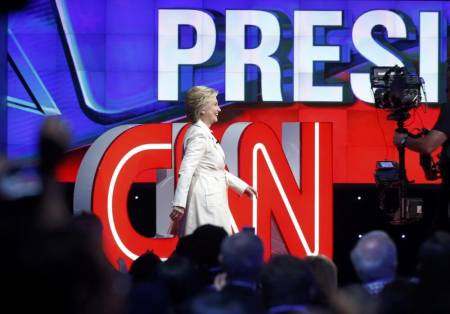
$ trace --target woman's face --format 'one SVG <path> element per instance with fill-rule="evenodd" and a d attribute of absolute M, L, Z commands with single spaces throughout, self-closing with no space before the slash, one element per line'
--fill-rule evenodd
<path fill-rule="evenodd" d="M 207 105 L 203 108 L 201 112 L 200 119 L 209 127 L 218 121 L 218 115 L 221 110 L 218 104 L 217 97 L 215 96 L 210 98 Z"/>

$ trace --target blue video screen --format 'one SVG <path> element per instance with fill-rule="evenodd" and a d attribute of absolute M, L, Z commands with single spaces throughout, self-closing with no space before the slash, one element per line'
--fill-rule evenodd
<path fill-rule="evenodd" d="M 372 29 L 373 41 L 383 45 L 383 54 L 389 53 L 416 68 L 420 60 L 420 38 L 438 36 L 437 68 L 444 68 L 447 55 L 447 1 L 365 1 L 235 0 L 223 1 L 201 0 L 164 1 L 156 0 L 35 0 L 26 9 L 10 14 L 8 24 L 8 71 L 7 152 L 9 158 L 26 158 L 35 156 L 39 128 L 46 116 L 60 115 L 72 132 L 71 149 L 91 144 L 100 134 L 120 124 L 175 121 L 184 117 L 183 95 L 192 85 L 208 85 L 220 91 L 219 100 L 226 103 L 227 74 L 227 63 L 236 60 L 226 60 L 226 49 L 232 49 L 226 29 L 229 13 L 234 10 L 251 10 L 267 13 L 276 18 L 280 27 L 279 38 L 269 38 L 258 27 L 248 26 L 243 34 L 246 49 L 257 48 L 265 39 L 277 41 L 279 47 L 269 57 L 276 61 L 281 73 L 281 79 L 272 85 L 281 89 L 282 100 L 269 103 L 273 107 L 297 102 L 298 89 L 294 77 L 297 72 L 296 65 L 304 56 L 295 54 L 295 41 L 307 42 L 310 35 L 313 45 L 337 47 L 339 51 L 329 58 L 334 60 L 324 62 L 314 61 L 310 73 L 301 73 L 299 77 L 312 76 L 316 85 L 323 84 L 341 86 L 346 90 L 341 101 L 333 102 L 331 106 L 351 106 L 358 96 L 346 97 L 353 92 L 349 86 L 349 73 L 367 72 L 378 56 L 366 57 L 355 41 L 356 26 L 361 17 L 371 11 L 384 10 L 395 13 L 403 23 L 405 30 L 404 38 L 389 37 L 383 24 L 388 24 L 388 18 Z M 172 51 L 166 51 L 157 44 L 175 42 L 177 48 L 186 50 L 214 39 L 214 52 L 201 65 L 181 64 L 166 76 L 178 77 L 175 85 L 162 86 L 167 91 L 174 90 L 177 99 L 159 100 L 158 91 L 163 83 L 159 80 L 165 70 L 159 64 L 163 57 L 171 56 Z M 215 33 L 211 38 L 186 24 L 179 24 L 177 36 L 161 28 L 161 10 L 192 10 L 205 12 L 214 23 Z M 339 27 L 316 27 L 309 36 L 302 28 L 308 21 L 296 21 L 296 11 L 342 11 Z M 244 76 L 246 98 L 236 102 L 252 104 L 261 101 L 261 67 L 249 64 L 239 70 Z M 433 94 L 433 84 L 438 84 L 435 103 L 440 102 L 445 96 L 445 79 L 439 80 L 447 72 L 434 70 L 429 75 L 437 79 L 429 85 L 429 96 Z M 437 30 L 433 33 L 420 28 L 421 12 L 438 12 Z M 331 105 L 326 101 L 311 101 L 314 106 Z"/>

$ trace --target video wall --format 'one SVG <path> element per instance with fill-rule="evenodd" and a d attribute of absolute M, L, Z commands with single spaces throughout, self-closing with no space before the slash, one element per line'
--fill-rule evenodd
<path fill-rule="evenodd" d="M 387 120 L 387 111 L 374 107 L 369 75 L 372 66 L 401 66 L 418 73 L 424 80 L 425 92 L 422 97 L 427 104 L 411 111 L 412 118 L 407 121 L 407 128 L 432 127 L 437 116 L 438 106 L 447 100 L 447 53 L 448 1 L 298 1 L 253 0 L 225 1 L 77 0 L 35 0 L 24 10 L 10 15 L 8 24 L 8 154 L 10 158 L 32 158 L 35 154 L 39 127 L 46 116 L 59 114 L 72 131 L 71 149 L 76 150 L 90 144 L 105 131 L 121 124 L 184 121 L 183 95 L 193 85 L 206 85 L 218 89 L 224 116 L 230 121 L 264 121 L 280 133 L 282 122 L 331 122 L 333 126 L 333 177 L 335 183 L 372 183 L 375 161 L 398 158 L 391 140 L 396 121 Z M 416 154 L 407 154 L 407 165 L 410 176 L 420 183 L 425 182 Z"/>

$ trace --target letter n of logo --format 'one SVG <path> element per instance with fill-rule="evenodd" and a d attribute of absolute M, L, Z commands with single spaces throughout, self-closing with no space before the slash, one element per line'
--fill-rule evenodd
<path fill-rule="evenodd" d="M 270 127 L 262 123 L 255 123 L 242 127 L 237 143 L 237 165 L 239 176 L 247 182 L 251 183 L 258 191 L 258 199 L 252 201 L 241 198 L 230 192 L 230 205 L 236 226 L 242 227 L 246 225 L 251 225 L 255 227 L 257 233 L 263 240 L 267 258 L 272 253 L 272 234 L 271 221 L 274 220 L 285 246 L 290 254 L 300 256 L 322 254 L 332 257 L 332 235 L 332 127 L 331 123 L 302 123 L 299 130 L 301 139 L 300 184 L 296 182 L 287 157 L 278 137 Z M 226 133 L 222 142 L 227 142 Z M 229 154 L 234 155 L 232 149 Z"/>

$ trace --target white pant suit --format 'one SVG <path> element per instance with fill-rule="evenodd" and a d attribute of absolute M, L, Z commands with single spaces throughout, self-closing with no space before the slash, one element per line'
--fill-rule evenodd
<path fill-rule="evenodd" d="M 248 186 L 244 181 L 225 170 L 225 155 L 222 148 L 206 124 L 199 120 L 190 126 L 186 133 L 184 140 L 184 156 L 180 168 L 178 176 L 178 181 L 173 202 L 173 206 L 179 206 L 185 208 L 185 213 L 181 222 L 180 233 L 181 236 L 191 234 L 199 225 L 210 224 L 223 227 L 230 234 L 232 232 L 227 188 L 230 187 L 238 193 L 242 194 Z"/>

